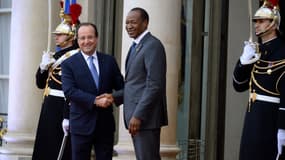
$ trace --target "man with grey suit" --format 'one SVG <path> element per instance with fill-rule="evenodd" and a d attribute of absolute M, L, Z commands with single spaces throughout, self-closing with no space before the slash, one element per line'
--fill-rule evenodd
<path fill-rule="evenodd" d="M 126 20 L 126 30 L 130 37 L 134 39 L 126 60 L 125 71 L 125 80 L 124 89 L 112 94 L 113 97 L 123 96 L 124 104 L 124 121 L 127 128 L 132 137 L 137 160 L 160 160 L 160 139 L 161 127 L 168 124 L 166 98 L 166 56 L 164 47 L 160 41 L 147 30 L 149 19 L 148 13 L 143 8 L 133 8 L 128 14 Z M 112 98 L 110 94 L 106 94 L 104 95 Z"/>

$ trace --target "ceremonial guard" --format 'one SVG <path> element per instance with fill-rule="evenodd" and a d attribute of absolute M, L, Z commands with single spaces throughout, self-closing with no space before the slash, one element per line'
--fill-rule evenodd
<path fill-rule="evenodd" d="M 63 2 L 61 2 L 61 12 L 60 17 L 62 18 L 62 22 L 57 26 L 53 34 L 58 51 L 54 53 L 47 51 L 43 51 L 42 60 L 36 73 L 36 84 L 38 88 L 45 89 L 43 100 L 36 136 L 32 158 L 34 160 L 54 160 L 58 159 L 71 160 L 71 147 L 70 138 L 68 138 L 64 148 L 62 145 L 63 137 L 67 137 L 69 126 L 69 110 L 68 112 L 69 107 L 68 102 L 65 98 L 62 90 L 61 71 L 61 63 L 68 58 L 77 52 L 78 52 L 78 46 L 74 38 L 75 36 L 75 26 L 78 22 L 78 18 L 81 12 L 81 6 L 78 4 L 67 4 L 65 0 L 64 6 L 68 5 L 70 7 L 65 7 L 64 11 L 63 6 Z M 71 9 L 67 12 L 65 9 Z"/>
<path fill-rule="evenodd" d="M 280 16 L 277 1 L 265 1 L 263 5 L 258 9 L 253 17 L 255 32 L 258 39 L 258 44 L 251 41 L 246 41 L 243 50 L 243 52 L 235 67 L 233 75 L 233 85 L 236 91 L 241 92 L 249 90 L 249 98 L 244 123 L 240 147 L 240 160 L 272 160 L 279 159 L 280 155 L 282 152 L 282 146 L 285 145 L 285 43 L 283 39 L 281 39 L 279 30 L 280 22 Z"/>

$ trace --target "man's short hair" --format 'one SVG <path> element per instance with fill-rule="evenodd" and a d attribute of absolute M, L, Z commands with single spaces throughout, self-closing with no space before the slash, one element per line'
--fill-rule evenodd
<path fill-rule="evenodd" d="M 81 22 L 77 28 L 76 33 L 79 33 L 78 32 L 78 31 L 80 27 L 85 26 L 92 26 L 93 27 L 95 32 L 95 36 L 98 37 L 98 33 L 96 25 L 92 23 L 88 22 L 83 22 L 82 24 Z M 76 39 L 77 37 L 78 39 L 78 34 L 76 34 L 77 35 Z"/>
<path fill-rule="evenodd" d="M 145 19 L 148 23 L 149 21 L 149 16 L 147 12 L 142 8 L 138 7 L 134 7 L 136 8 L 131 9 L 131 11 L 139 11 L 140 12 L 140 16 L 144 22 Z"/>

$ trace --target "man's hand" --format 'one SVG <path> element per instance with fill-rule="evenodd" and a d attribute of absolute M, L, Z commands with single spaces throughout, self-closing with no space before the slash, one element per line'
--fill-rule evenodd
<path fill-rule="evenodd" d="M 114 99 L 112 95 L 113 94 L 109 94 L 105 93 L 106 94 L 103 94 L 99 96 L 96 97 L 95 102 L 96 106 L 103 107 L 101 108 L 106 108 L 111 105 L 114 101 Z"/>
<path fill-rule="evenodd" d="M 256 51 L 257 44 L 256 44 L 252 42 L 245 41 L 244 44 L 243 52 L 240 58 L 240 60 L 241 64 L 245 65 L 254 63 L 255 62 L 260 59 L 260 54 L 257 54 Z"/>
<path fill-rule="evenodd" d="M 135 117 L 132 117 L 129 124 L 128 128 L 129 132 L 132 136 L 134 136 L 139 132 L 141 124 L 141 120 Z"/>
<path fill-rule="evenodd" d="M 43 70 L 47 70 L 51 64 L 55 62 L 55 60 L 52 55 L 54 54 L 51 52 L 43 51 L 42 60 L 40 64 L 40 69 Z"/>
<path fill-rule="evenodd" d="M 277 144 L 278 150 L 278 154 L 281 154 L 282 152 L 282 147 L 285 146 L 285 130 L 283 129 L 278 129 L 277 138 Z"/>
<path fill-rule="evenodd" d="M 64 119 L 62 122 L 62 126 L 63 130 L 65 136 L 67 136 L 69 131 L 69 120 L 68 119 Z"/>

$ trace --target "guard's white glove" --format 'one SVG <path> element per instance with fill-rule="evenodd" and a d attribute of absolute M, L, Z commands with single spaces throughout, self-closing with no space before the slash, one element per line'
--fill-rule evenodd
<path fill-rule="evenodd" d="M 283 153 L 282 152 L 282 147 L 285 146 L 285 130 L 283 129 L 278 129 L 277 138 L 278 153 L 279 154 Z"/>
<path fill-rule="evenodd" d="M 64 119 L 62 122 L 62 126 L 65 137 L 66 136 L 68 135 L 69 127 L 69 120 L 68 119 Z"/>
<path fill-rule="evenodd" d="M 240 58 L 240 60 L 241 64 L 245 65 L 254 63 L 255 62 L 260 59 L 260 54 L 257 54 L 256 51 L 256 44 L 252 42 L 245 41 L 244 44 L 243 52 Z"/>
<path fill-rule="evenodd" d="M 55 62 L 55 60 L 52 55 L 54 54 L 51 52 L 43 51 L 42 60 L 40 64 L 40 69 L 43 70 L 47 70 L 50 65 L 51 64 Z"/>

